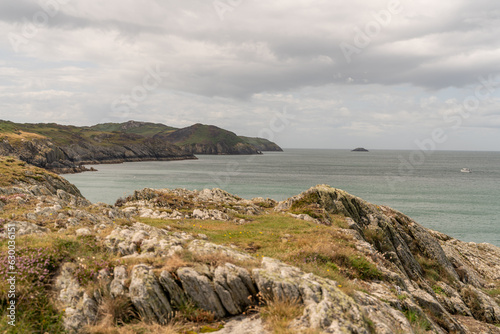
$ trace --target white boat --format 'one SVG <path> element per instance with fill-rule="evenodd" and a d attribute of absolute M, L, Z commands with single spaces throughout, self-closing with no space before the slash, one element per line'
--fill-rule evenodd
<path fill-rule="evenodd" d="M 463 173 L 470 173 L 473 171 L 469 168 L 462 168 L 461 171 Z"/>

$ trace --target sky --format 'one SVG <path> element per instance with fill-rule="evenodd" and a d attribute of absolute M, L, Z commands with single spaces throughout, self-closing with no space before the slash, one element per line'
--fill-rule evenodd
<path fill-rule="evenodd" d="M 105 0 L 7 0 L 0 3 L 0 119 L 24 123 L 53 122 L 62 124 L 85 125 L 133 120 L 163 123 L 175 127 L 184 127 L 196 123 L 213 124 L 241 135 L 266 137 L 286 148 L 349 148 L 429 150 L 500 150 L 500 9 L 497 0 L 412 1 L 404 0 L 328 0 L 277 0 L 273 1 L 241 0 Z"/>

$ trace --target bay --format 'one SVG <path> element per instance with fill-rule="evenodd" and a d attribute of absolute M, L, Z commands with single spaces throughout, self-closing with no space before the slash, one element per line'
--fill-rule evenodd
<path fill-rule="evenodd" d="M 464 241 L 485 242 L 500 246 L 500 152 L 473 152 L 439 151 L 432 152 L 375 150 L 368 152 L 353 152 L 342 150 L 288 149 L 283 152 L 266 152 L 262 155 L 244 156 L 218 156 L 200 155 L 198 160 L 138 162 L 108 165 L 93 165 L 98 171 L 63 176 L 79 188 L 83 195 L 92 202 L 103 202 L 112 204 L 119 198 L 132 194 L 134 190 L 145 188 L 177 188 L 198 189 L 218 187 L 244 198 L 265 197 L 282 200 L 299 193 L 317 184 L 328 184 L 379 205 L 387 205 L 408 215 L 426 227 L 442 232 Z M 473 173 L 460 173 L 462 167 L 472 168 Z"/>

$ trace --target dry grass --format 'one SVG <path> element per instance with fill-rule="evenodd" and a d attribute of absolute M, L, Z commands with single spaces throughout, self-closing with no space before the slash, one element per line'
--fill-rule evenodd
<path fill-rule="evenodd" d="M 298 330 L 290 328 L 291 322 L 302 314 L 304 309 L 304 306 L 296 300 L 276 298 L 274 299 L 266 299 L 265 305 L 260 307 L 260 314 L 266 325 L 274 334 L 296 334 Z"/>
<path fill-rule="evenodd" d="M 334 217 L 337 222 L 331 226 L 319 225 L 294 218 L 288 215 L 269 211 L 262 215 L 245 217 L 250 223 L 239 225 L 229 221 L 211 221 L 189 220 L 179 224 L 152 219 L 139 219 L 144 223 L 161 228 L 168 224 L 173 229 L 193 234 L 201 233 L 206 234 L 211 242 L 235 247 L 255 256 L 257 265 L 264 256 L 275 258 L 306 271 L 338 282 L 342 290 L 349 294 L 359 289 L 356 285 L 352 283 L 352 278 L 377 279 L 381 277 L 381 273 L 377 270 L 375 265 L 354 247 L 355 241 L 350 235 L 344 233 L 342 229 L 336 226 L 341 224 L 341 217 Z M 228 262 L 253 269 L 255 264 L 236 263 L 233 259 L 225 258 L 218 254 L 205 256 L 181 257 L 187 262 L 200 262 L 214 266 Z"/>
<path fill-rule="evenodd" d="M 182 267 L 191 266 L 190 262 L 186 261 L 180 254 L 177 253 L 166 259 L 161 269 L 161 271 L 165 270 L 169 272 L 174 272 L 178 269 Z"/>
<path fill-rule="evenodd" d="M 100 323 L 105 325 L 112 326 L 122 325 L 126 324 L 130 322 L 134 319 L 138 317 L 137 313 L 130 299 L 124 296 L 120 296 L 112 297 L 107 287 L 102 287 L 99 291 L 101 295 L 101 300 L 99 304 L 98 311 L 98 318 Z"/>
<path fill-rule="evenodd" d="M 84 333 L 89 334 L 176 334 L 183 333 L 186 329 L 180 324 L 174 323 L 163 326 L 156 324 L 149 324 L 143 322 L 135 324 L 128 324 L 120 327 L 116 327 L 110 326 L 106 324 L 102 324 L 85 328 Z"/>

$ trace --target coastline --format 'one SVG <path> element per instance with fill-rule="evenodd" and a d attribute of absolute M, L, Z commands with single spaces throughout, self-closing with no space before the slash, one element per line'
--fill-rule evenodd
<path fill-rule="evenodd" d="M 19 265 L 18 272 L 23 278 L 14 289 L 22 302 L 17 303 L 12 315 L 23 325 L 35 330 L 41 321 L 37 314 L 55 314 L 45 323 L 54 332 L 78 333 L 116 329 L 116 324 L 107 322 L 105 315 L 99 312 L 109 301 L 110 312 L 118 311 L 117 297 L 132 314 L 120 319 L 122 328 L 157 326 L 164 329 L 172 325 L 170 314 L 175 311 L 177 332 L 194 328 L 184 303 L 192 303 L 204 318 L 193 330 L 200 333 L 202 327 L 231 328 L 241 317 L 266 334 L 277 324 L 266 322 L 266 307 L 279 307 L 272 303 L 278 299 L 295 309 L 287 324 L 295 319 L 294 329 L 336 332 L 337 321 L 360 333 L 412 333 L 423 329 L 438 332 L 475 332 L 495 333 L 495 324 L 500 323 L 500 248 L 492 245 L 460 241 L 445 234 L 425 228 L 409 217 L 387 206 L 373 204 L 339 189 L 324 185 L 318 185 L 280 202 L 264 198 L 244 199 L 220 189 L 187 190 L 149 189 L 137 190 L 114 205 L 92 204 L 82 196 L 77 188 L 62 177 L 11 158 L 0 160 L 2 171 L 1 200 L 3 229 L 0 238 L 8 238 L 7 229 L 15 231 L 16 247 L 12 254 L 21 265 L 25 256 L 41 264 L 33 267 Z M 7 243 L 0 244 L 0 257 L 8 253 Z M 29 291 L 33 298 L 25 298 L 22 291 Z"/>

